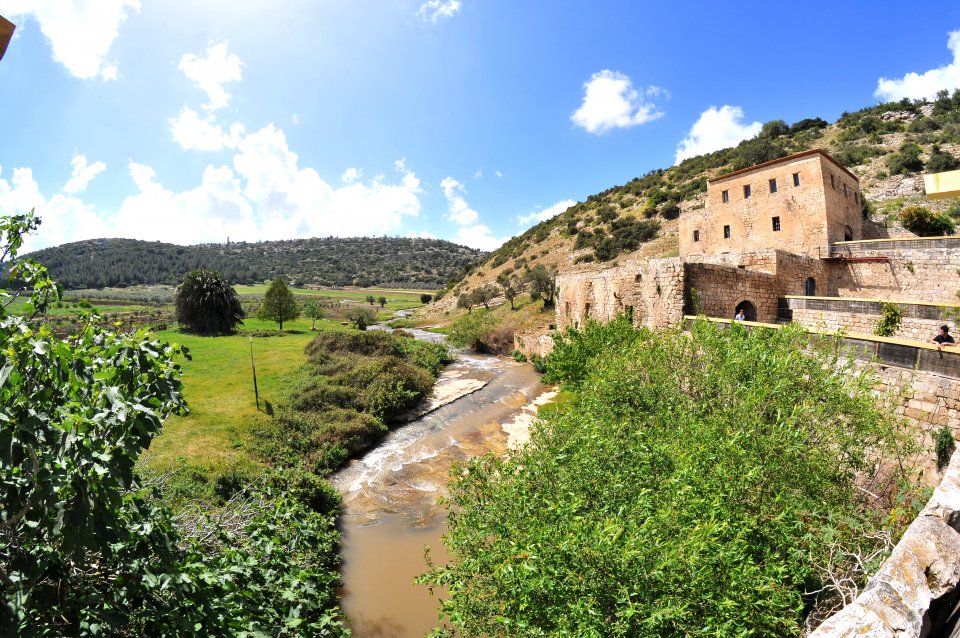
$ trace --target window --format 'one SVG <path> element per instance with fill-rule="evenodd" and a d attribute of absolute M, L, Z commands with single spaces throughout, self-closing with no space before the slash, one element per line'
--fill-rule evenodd
<path fill-rule="evenodd" d="M 844 183 L 842 188 L 844 197 L 848 196 L 848 191 L 846 183 Z"/>
<path fill-rule="evenodd" d="M 584 307 L 584 315 L 582 315 L 586 318 L 590 317 L 591 304 L 590 303 L 586 303 Z"/>
<path fill-rule="evenodd" d="M 771 179 L 769 180 L 769 184 L 770 192 L 772 193 L 776 193 L 777 191 L 777 184 L 776 179 Z"/>
<path fill-rule="evenodd" d="M 725 239 L 729 239 L 731 237 L 731 233 L 730 226 L 728 225 L 724 225 L 723 230 L 723 234 Z"/>
<path fill-rule="evenodd" d="M 749 185 L 744 185 L 743 188 L 744 197 L 745 199 L 750 197 L 751 195 L 751 186 Z"/>
<path fill-rule="evenodd" d="M 800 174 L 798 173 L 793 173 L 793 184 L 796 188 L 800 186 Z"/>
<path fill-rule="evenodd" d="M 722 199 L 723 203 L 729 203 L 729 192 L 728 190 L 724 190 L 723 192 L 722 190 Z"/>
<path fill-rule="evenodd" d="M 565 307 L 565 313 L 568 318 L 571 314 L 572 309 L 571 308 L 571 302 L 566 302 Z"/>
<path fill-rule="evenodd" d="M 773 218 L 772 216 L 772 228 L 774 232 L 777 232 L 781 230 L 780 218 L 778 216 L 774 216 Z"/>
<path fill-rule="evenodd" d="M 635 282 L 639 283 L 640 282 L 642 281 L 642 274 L 639 273 L 635 275 Z"/>
<path fill-rule="evenodd" d="M 835 177 L 832 173 L 830 176 L 831 183 L 831 187 L 836 190 L 836 186 Z"/>
<path fill-rule="evenodd" d="M 699 242 L 700 240 L 700 235 L 699 230 L 694 230 L 693 233 L 693 241 L 695 242 Z"/>

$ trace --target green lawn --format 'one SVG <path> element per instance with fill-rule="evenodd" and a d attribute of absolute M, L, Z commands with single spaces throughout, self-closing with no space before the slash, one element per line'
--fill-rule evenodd
<path fill-rule="evenodd" d="M 261 403 L 260 412 L 255 408 L 250 360 L 251 337 L 239 335 L 216 337 L 201 337 L 168 330 L 157 334 L 162 339 L 188 346 L 193 360 L 184 362 L 184 393 L 191 411 L 189 416 L 168 418 L 162 435 L 151 444 L 149 466 L 158 469 L 178 466 L 185 462 L 210 468 L 248 462 L 250 458 L 245 446 L 246 436 L 256 422 L 270 418 L 263 412 L 265 400 L 276 406 L 286 373 L 305 362 L 304 346 L 317 334 L 310 331 L 310 319 L 300 319 L 284 323 L 284 335 L 252 338 Z M 276 330 L 276 323 L 248 319 L 243 328 Z M 318 329 L 342 329 L 339 323 L 322 320 L 317 322 Z"/>

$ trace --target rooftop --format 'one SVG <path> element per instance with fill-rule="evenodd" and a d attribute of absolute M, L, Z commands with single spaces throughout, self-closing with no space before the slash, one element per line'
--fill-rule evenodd
<path fill-rule="evenodd" d="M 859 183 L 859 178 L 827 153 L 821 149 L 817 148 L 797 153 L 728 173 L 708 180 L 708 184 L 712 183 L 716 183 L 754 171 L 774 166 L 780 164 L 789 163 L 810 156 L 819 154 L 845 173 Z"/>

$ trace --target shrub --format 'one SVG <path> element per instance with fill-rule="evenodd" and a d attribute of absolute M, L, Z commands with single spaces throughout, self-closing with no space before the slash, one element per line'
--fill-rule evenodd
<path fill-rule="evenodd" d="M 886 160 L 888 169 L 891 175 L 902 174 L 907 174 L 924 170 L 924 164 L 920 157 L 922 150 L 918 144 L 911 142 L 905 142 L 896 153 L 891 154 Z"/>
<path fill-rule="evenodd" d="M 938 470 L 942 471 L 946 467 L 955 448 L 955 441 L 952 430 L 947 426 L 943 426 L 937 433 L 935 437 L 935 451 Z"/>
<path fill-rule="evenodd" d="M 680 214 L 680 208 L 678 204 L 671 202 L 660 207 L 659 212 L 664 219 L 671 220 L 678 218 Z"/>
<path fill-rule="evenodd" d="M 896 333 L 900 328 L 902 321 L 902 311 L 899 305 L 895 303 L 881 302 L 881 315 L 875 328 L 874 333 L 879 336 L 889 337 Z"/>
<path fill-rule="evenodd" d="M 954 233 L 954 226 L 952 220 L 946 215 L 935 214 L 925 207 L 916 205 L 903 208 L 900 212 L 900 221 L 904 228 L 920 236 L 935 236 L 948 235 Z"/>
<path fill-rule="evenodd" d="M 483 335 L 497 327 L 497 321 L 494 316 L 486 312 L 478 310 L 477 314 L 469 314 L 462 317 L 452 323 L 448 336 L 449 342 L 458 347 L 464 347 L 479 351 L 484 350 Z"/>
<path fill-rule="evenodd" d="M 858 487 L 886 493 L 886 471 L 894 467 L 894 480 L 902 478 L 895 461 L 879 470 L 863 450 L 901 459 L 903 452 L 894 419 L 877 409 L 870 379 L 809 344 L 808 336 L 796 328 L 751 331 L 698 322 L 689 333 L 641 330 L 622 343 L 623 326 L 611 325 L 612 336 L 592 363 L 572 401 L 546 413 L 532 433 L 531 444 L 503 460 L 490 455 L 472 460 L 452 476 L 446 544 L 454 558 L 419 579 L 450 592 L 442 611 L 460 634 L 500 636 L 686 636 L 694 632 L 706 636 L 801 636 L 804 610 L 836 593 L 827 577 L 841 574 L 862 584 L 878 560 L 862 566 L 855 558 L 883 550 L 875 532 L 884 528 L 886 512 L 868 509 Z"/>
<path fill-rule="evenodd" d="M 420 300 L 421 304 L 425 304 L 430 303 L 430 302 L 433 298 L 432 294 L 422 293 L 420 296 Z"/>
<path fill-rule="evenodd" d="M 942 151 L 937 144 L 933 145 L 930 157 L 926 164 L 926 170 L 930 172 L 942 172 L 955 170 L 960 168 L 960 159 L 949 153 Z"/>

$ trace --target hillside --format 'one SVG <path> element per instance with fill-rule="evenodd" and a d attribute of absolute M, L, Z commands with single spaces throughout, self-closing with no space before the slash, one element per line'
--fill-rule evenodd
<path fill-rule="evenodd" d="M 187 246 L 126 239 L 99 239 L 70 243 L 41 250 L 29 255 L 48 267 L 52 275 L 67 288 L 121 287 L 134 284 L 178 283 L 186 272 L 196 268 L 212 268 L 222 273 L 233 283 L 255 283 L 281 276 L 297 285 L 406 287 L 431 289 L 441 287 L 452 278 L 459 277 L 484 254 L 479 251 L 442 240 L 381 237 L 377 238 L 322 238 L 250 243 L 207 244 Z"/>
<path fill-rule="evenodd" d="M 842 115 L 833 125 L 820 118 L 807 118 L 790 125 L 781 120 L 766 122 L 758 136 L 732 147 L 685 160 L 678 165 L 649 172 L 626 183 L 592 195 L 553 218 L 535 226 L 505 243 L 454 286 L 442 305 L 451 307 L 460 293 L 505 277 L 522 275 L 527 269 L 538 264 L 559 270 L 614 262 L 619 258 L 652 258 L 678 255 L 677 220 L 682 211 L 704 207 L 707 179 L 812 148 L 822 148 L 860 177 L 865 211 L 882 234 L 891 236 L 911 234 L 899 225 L 899 210 L 918 202 L 936 212 L 948 212 L 956 222 L 960 209 L 949 202 L 928 202 L 924 199 L 921 174 L 960 168 L 960 89 L 949 96 L 943 92 L 932 102 L 906 100 L 873 106 Z"/>

